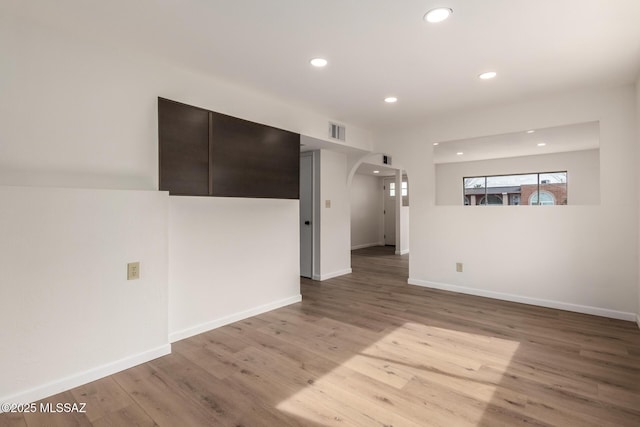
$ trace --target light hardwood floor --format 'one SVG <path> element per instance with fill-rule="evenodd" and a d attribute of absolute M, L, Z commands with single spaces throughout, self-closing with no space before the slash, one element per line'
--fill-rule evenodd
<path fill-rule="evenodd" d="M 303 302 L 211 331 L 173 344 L 173 354 L 47 399 L 42 402 L 87 402 L 86 415 L 0 414 L 0 426 L 271 426 L 519 426 L 640 426 L 640 331 L 634 323 L 414 287 L 406 285 L 408 257 L 395 256 L 390 248 L 371 248 L 353 252 L 353 274 L 322 282 L 302 281 Z"/>

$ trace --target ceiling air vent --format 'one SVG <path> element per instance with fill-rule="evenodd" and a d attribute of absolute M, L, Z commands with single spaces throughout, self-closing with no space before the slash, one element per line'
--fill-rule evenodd
<path fill-rule="evenodd" d="M 346 130 L 345 126 L 337 125 L 339 124 L 329 123 L 329 138 L 334 139 L 342 141 L 346 141 Z"/>

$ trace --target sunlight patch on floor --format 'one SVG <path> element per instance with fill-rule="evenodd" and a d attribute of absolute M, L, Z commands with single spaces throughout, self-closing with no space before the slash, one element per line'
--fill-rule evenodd
<path fill-rule="evenodd" d="M 327 354 L 336 355 L 344 351 L 346 358 L 339 366 L 277 405 L 278 409 L 321 425 L 374 425 L 417 426 L 434 425 L 451 426 L 478 425 L 489 403 L 499 406 L 501 399 L 496 399 L 496 386 L 501 380 L 519 346 L 520 342 L 414 323 L 406 323 L 400 327 L 392 329 L 380 339 L 364 349 L 356 349 L 353 341 L 344 336 L 326 337 L 323 342 Z"/>

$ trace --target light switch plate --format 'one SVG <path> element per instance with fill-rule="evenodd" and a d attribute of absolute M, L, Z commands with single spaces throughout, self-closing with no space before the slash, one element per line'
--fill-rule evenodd
<path fill-rule="evenodd" d="M 457 264 L 456 262 L 456 272 L 463 272 L 463 263 L 458 262 Z"/>
<path fill-rule="evenodd" d="M 331 200 L 325 200 L 325 208 L 331 208 Z"/>
<path fill-rule="evenodd" d="M 138 262 L 127 263 L 127 280 L 135 280 L 139 279 L 140 275 L 140 263 Z"/>

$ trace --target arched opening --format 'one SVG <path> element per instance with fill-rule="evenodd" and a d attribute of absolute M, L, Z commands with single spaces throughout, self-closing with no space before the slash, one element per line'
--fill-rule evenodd
<path fill-rule="evenodd" d="M 382 163 L 382 154 L 372 154 L 361 159 L 353 165 L 350 175 L 349 186 L 351 210 L 351 250 L 357 250 L 377 246 L 384 246 L 392 249 L 395 254 L 403 255 L 409 253 L 409 214 L 410 186 L 407 173 L 399 165 L 390 165 Z"/>

